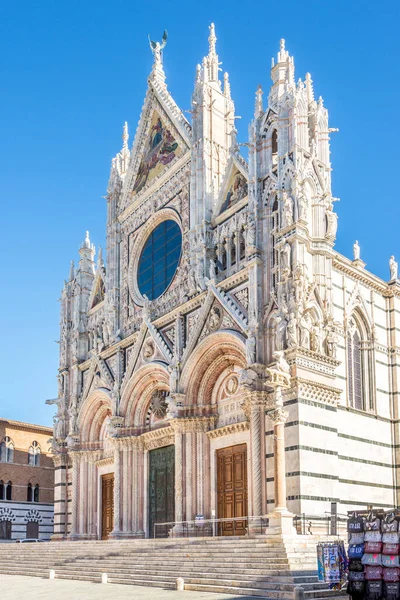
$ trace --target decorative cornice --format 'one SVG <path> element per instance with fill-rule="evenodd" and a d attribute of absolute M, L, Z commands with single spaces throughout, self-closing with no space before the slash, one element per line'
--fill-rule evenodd
<path fill-rule="evenodd" d="M 250 425 L 248 421 L 243 421 L 238 423 L 232 424 L 216 429 L 207 432 L 208 439 L 214 439 L 228 435 L 233 434 L 241 433 L 249 430 Z"/>
<path fill-rule="evenodd" d="M 53 435 L 53 429 L 49 427 L 33 424 L 26 423 L 8 419 L 0 418 L 0 427 L 3 423 L 7 426 L 12 427 L 16 429 L 27 431 L 36 433 L 47 434 L 51 436 Z"/>
<path fill-rule="evenodd" d="M 101 467 L 108 465 L 112 465 L 114 462 L 114 458 L 113 456 L 109 456 L 109 457 L 102 458 L 96 461 L 95 462 L 95 463 L 98 468 Z"/>
<path fill-rule="evenodd" d="M 145 450 L 149 450 L 164 446 L 170 445 L 174 444 L 174 433 L 171 427 L 167 426 L 162 428 L 145 433 L 140 436 L 143 443 L 143 447 Z"/>
<path fill-rule="evenodd" d="M 216 415 L 211 417 L 198 417 L 176 418 L 169 421 L 170 425 L 175 433 L 202 432 L 207 432 L 211 429 L 214 429 L 217 419 Z"/>
<path fill-rule="evenodd" d="M 365 269 L 361 269 L 354 264 L 351 260 L 336 252 L 335 251 L 333 262 L 333 268 L 347 275 L 353 279 L 359 281 L 383 295 L 384 297 L 393 296 L 400 297 L 400 286 L 395 286 L 391 285 Z"/>

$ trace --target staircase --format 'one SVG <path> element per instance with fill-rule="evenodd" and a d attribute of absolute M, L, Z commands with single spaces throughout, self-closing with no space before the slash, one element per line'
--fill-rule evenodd
<path fill-rule="evenodd" d="M 108 573 L 108 582 L 113 583 L 159 587 L 167 589 L 176 589 L 176 579 L 183 576 L 186 590 L 206 591 L 281 600 L 292 600 L 295 586 L 301 585 L 304 589 L 306 600 L 333 598 L 341 594 L 329 591 L 326 584 L 318 582 L 316 568 L 316 540 L 310 540 L 308 536 L 298 536 L 292 544 L 269 535 L 257 538 L 192 538 L 188 539 L 56 542 L 39 544 L 9 544 L 1 546 L 5 551 L 0 553 L 0 573 L 44 577 L 49 577 L 49 569 L 54 569 L 56 578 L 100 582 L 102 573 Z"/>

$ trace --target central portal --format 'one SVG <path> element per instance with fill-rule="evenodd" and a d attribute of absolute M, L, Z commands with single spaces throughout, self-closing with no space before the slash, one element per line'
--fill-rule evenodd
<path fill-rule="evenodd" d="M 155 523 L 173 522 L 175 518 L 175 445 L 171 445 L 150 451 L 149 470 L 149 537 L 167 537 L 168 531 L 172 526 L 168 526 L 162 527 L 158 526 L 154 528 Z"/>
<path fill-rule="evenodd" d="M 218 519 L 228 519 L 236 517 L 246 517 L 248 504 L 247 495 L 247 448 L 246 444 L 242 444 L 221 449 L 217 451 L 217 487 Z M 246 535 L 247 519 L 241 519 L 239 520 L 229 520 L 220 522 L 218 526 L 220 535 Z"/>

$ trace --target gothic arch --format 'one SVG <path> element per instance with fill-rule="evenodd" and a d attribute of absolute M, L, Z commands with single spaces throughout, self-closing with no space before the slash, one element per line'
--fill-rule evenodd
<path fill-rule="evenodd" d="M 81 441 L 86 442 L 100 441 L 100 434 L 105 421 L 112 413 L 112 404 L 110 395 L 110 391 L 105 388 L 98 388 L 88 395 L 83 404 L 80 411 L 78 420 L 80 433 L 81 433 Z"/>
<path fill-rule="evenodd" d="M 375 410 L 376 402 L 375 398 L 376 394 L 375 373 L 374 367 L 375 361 L 373 344 L 371 340 L 372 332 L 367 315 L 360 306 L 356 306 L 351 313 L 346 323 L 346 356 L 347 378 L 347 397 L 348 405 L 359 410 L 370 411 Z"/>
<path fill-rule="evenodd" d="M 245 342 L 244 338 L 240 333 L 232 331 L 219 331 L 210 335 L 200 343 L 190 357 L 183 370 L 180 382 L 181 391 L 186 395 L 186 403 L 191 404 L 207 405 L 211 403 L 213 389 L 222 372 L 230 367 L 236 366 L 243 369 L 246 365 L 245 352 Z"/>
<path fill-rule="evenodd" d="M 160 361 L 154 361 L 143 366 L 136 371 L 127 385 L 124 391 L 121 401 L 121 413 L 125 418 L 125 427 L 137 426 L 138 427 L 146 425 L 147 410 L 151 400 L 152 393 L 156 390 L 162 390 L 169 391 L 169 375 L 166 364 Z"/>

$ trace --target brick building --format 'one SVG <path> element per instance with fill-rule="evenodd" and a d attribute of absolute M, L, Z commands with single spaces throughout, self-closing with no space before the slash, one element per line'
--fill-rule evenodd
<path fill-rule="evenodd" d="M 53 531 L 54 499 L 54 467 L 51 455 L 51 444 L 52 428 L 4 419 L 0 419 L 0 540 L 14 540 L 19 538 L 34 537 L 49 539 Z"/>

